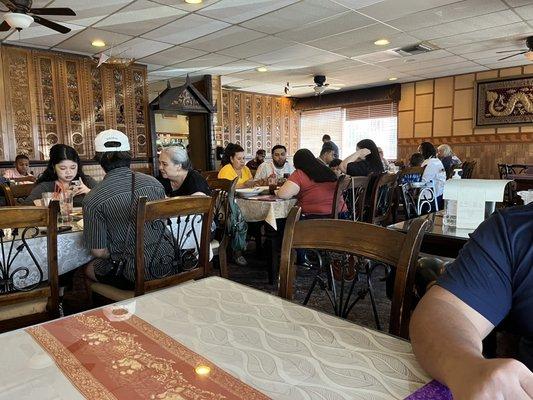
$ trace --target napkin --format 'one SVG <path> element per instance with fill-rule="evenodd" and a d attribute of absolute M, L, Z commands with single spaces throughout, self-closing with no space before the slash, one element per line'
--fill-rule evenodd
<path fill-rule="evenodd" d="M 428 383 L 410 395 L 403 400 L 453 400 L 452 394 L 448 388 L 437 381 L 433 380 Z"/>

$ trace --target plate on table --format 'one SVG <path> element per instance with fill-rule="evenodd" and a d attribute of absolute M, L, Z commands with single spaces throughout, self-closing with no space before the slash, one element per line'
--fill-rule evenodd
<path fill-rule="evenodd" d="M 248 188 L 236 189 L 236 194 L 240 197 L 247 198 L 255 196 L 261 193 L 262 191 L 261 187 L 257 187 L 253 188 Z"/>
<path fill-rule="evenodd" d="M 262 194 L 269 194 L 269 186 L 258 186 L 254 189 L 259 189 L 259 193 Z"/>

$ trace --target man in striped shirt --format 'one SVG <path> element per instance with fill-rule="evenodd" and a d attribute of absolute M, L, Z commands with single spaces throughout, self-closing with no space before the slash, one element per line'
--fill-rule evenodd
<path fill-rule="evenodd" d="M 140 196 L 146 196 L 148 201 L 166 198 L 164 188 L 154 177 L 136 172 L 133 180 L 133 172 L 130 167 L 132 157 L 127 136 L 122 132 L 110 129 L 99 133 L 95 139 L 95 156 L 106 173 L 103 181 L 88 193 L 83 202 L 84 226 L 84 242 L 95 258 L 86 268 L 86 274 L 89 279 L 112 285 L 121 289 L 133 289 L 135 278 L 135 220 L 137 200 Z M 152 279 L 163 276 L 170 270 L 173 253 L 173 249 L 163 224 L 148 224 L 145 234 L 145 279 Z"/>

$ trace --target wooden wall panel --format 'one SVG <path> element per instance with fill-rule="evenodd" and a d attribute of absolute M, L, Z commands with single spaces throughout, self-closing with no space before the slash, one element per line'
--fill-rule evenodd
<path fill-rule="evenodd" d="M 32 160 L 43 160 L 48 157 L 49 148 L 56 143 L 64 143 L 75 147 L 82 159 L 92 159 L 94 155 L 94 136 L 104 129 L 115 128 L 127 134 L 130 139 L 134 158 L 145 158 L 150 154 L 148 140 L 146 70 L 146 66 L 136 65 L 126 68 L 107 65 L 96 68 L 92 58 L 70 54 L 3 45 L 0 49 L 2 57 L 3 80 L 1 87 L 5 100 L 1 115 L 6 117 L 2 127 L 2 141 L 10 144 L 8 152 L 0 153 L 0 159 L 13 160 L 18 153 L 27 154 Z"/>
<path fill-rule="evenodd" d="M 259 94 L 227 90 L 223 89 L 221 97 L 222 101 L 221 123 L 222 129 L 222 145 L 225 146 L 230 142 L 239 144 L 243 147 L 248 158 L 253 157 L 258 149 L 265 149 L 269 155 L 271 147 L 277 144 L 282 144 L 287 147 L 288 153 L 292 154 L 298 149 L 300 116 L 298 112 L 294 111 L 292 100 L 284 97 L 263 95 Z"/>

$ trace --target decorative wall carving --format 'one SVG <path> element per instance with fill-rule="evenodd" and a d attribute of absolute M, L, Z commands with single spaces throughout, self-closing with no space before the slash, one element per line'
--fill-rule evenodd
<path fill-rule="evenodd" d="M 252 157 L 258 149 L 267 149 L 267 154 L 274 144 L 282 144 L 286 146 L 289 154 L 293 154 L 298 148 L 299 138 L 299 113 L 294 111 L 292 107 L 292 100 L 287 98 L 234 91 L 222 90 L 222 113 L 223 145 L 226 146 L 229 142 L 238 143 L 244 148 L 247 157 Z"/>
<path fill-rule="evenodd" d="M 66 143 L 76 148 L 82 159 L 92 159 L 94 152 L 93 142 L 95 135 L 105 129 L 112 128 L 124 131 L 131 140 L 132 150 L 136 158 L 149 157 L 149 128 L 147 120 L 146 66 L 136 65 L 126 68 L 116 68 L 107 64 L 95 69 L 95 63 L 88 57 L 3 45 L 1 49 L 3 64 L 3 78 L 5 109 L 1 109 L 2 118 L 6 120 L 6 130 L 2 133 L 4 143 L 15 141 L 10 153 L 0 154 L 0 160 L 12 160 L 19 153 L 26 154 L 37 160 L 46 158 L 50 147 L 56 143 Z"/>

